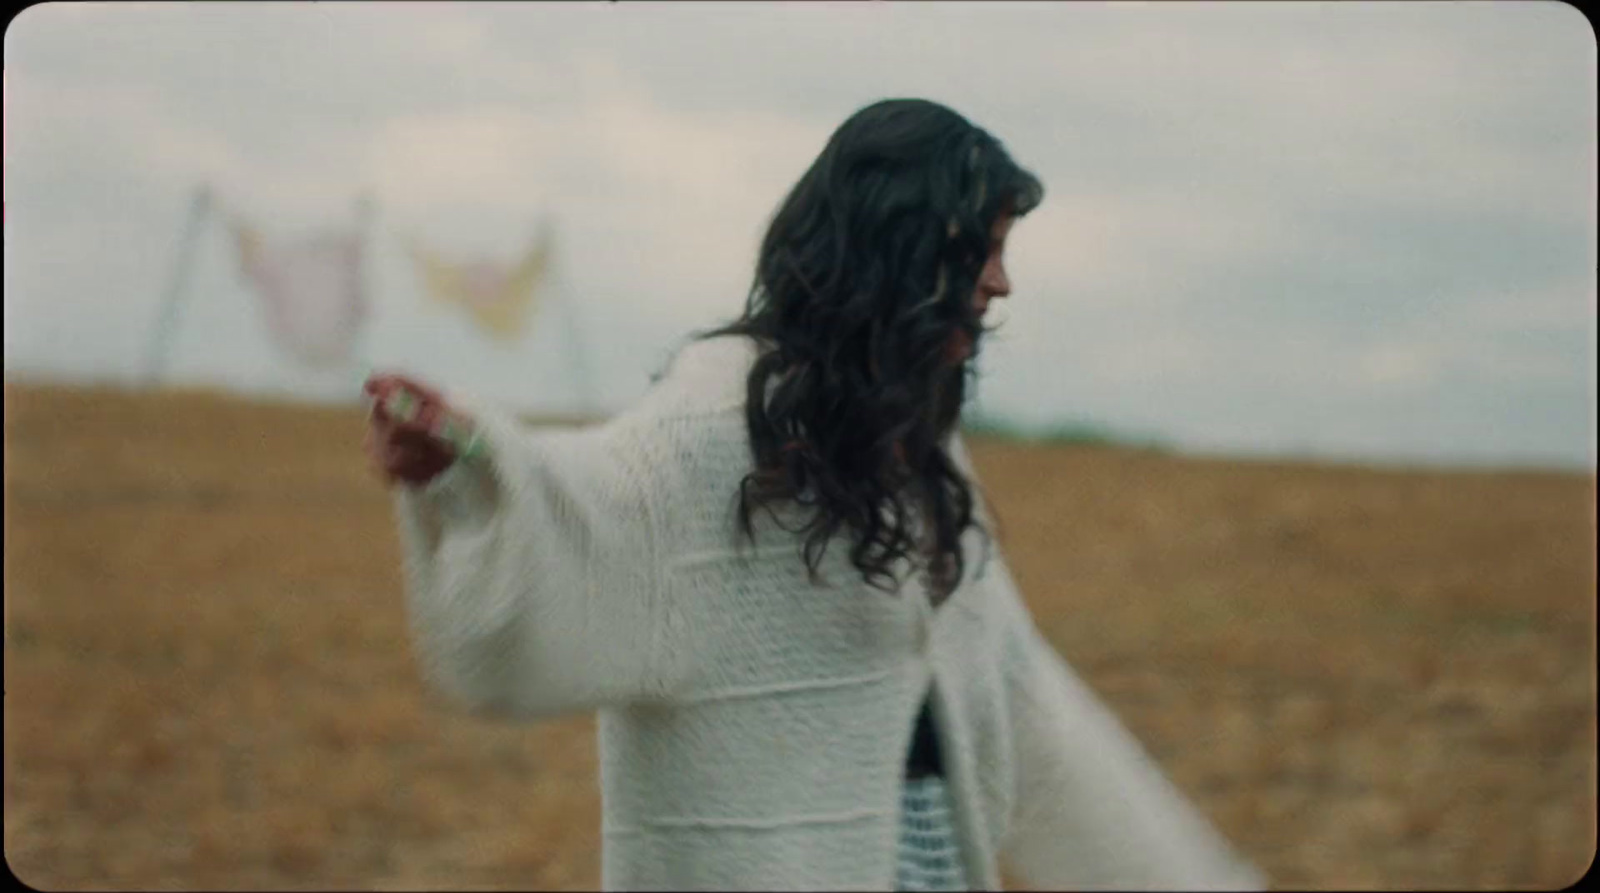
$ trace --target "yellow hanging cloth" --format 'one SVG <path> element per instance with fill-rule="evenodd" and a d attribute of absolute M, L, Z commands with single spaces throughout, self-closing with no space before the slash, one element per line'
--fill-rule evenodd
<path fill-rule="evenodd" d="M 515 265 L 510 267 L 491 261 L 448 261 L 416 242 L 410 243 L 409 250 L 421 273 L 426 289 L 435 300 L 467 310 L 479 327 L 496 340 L 511 341 L 522 334 L 549 264 L 552 240 L 547 229 Z"/>

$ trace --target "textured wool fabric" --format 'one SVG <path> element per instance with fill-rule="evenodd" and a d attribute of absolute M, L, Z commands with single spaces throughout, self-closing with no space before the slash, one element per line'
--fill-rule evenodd
<path fill-rule="evenodd" d="M 897 876 L 904 762 L 918 709 L 930 688 L 962 872 L 973 889 L 999 889 L 999 861 L 1030 887 L 1083 889 L 1260 889 L 1264 878 L 1233 851 L 1036 631 L 996 543 L 988 552 L 977 530 L 965 536 L 969 574 L 937 612 L 909 565 L 897 569 L 906 586 L 895 596 L 867 587 L 848 559 L 848 543 L 834 542 L 821 560 L 821 585 L 810 583 L 793 530 L 808 517 L 798 506 L 754 513 L 757 545 L 742 541 L 734 517 L 739 481 L 752 465 L 742 406 L 754 342 L 727 337 L 689 344 L 639 402 L 604 424 L 581 430 L 533 430 L 494 410 L 452 397 L 478 424 L 486 449 L 476 461 L 458 463 L 423 489 L 399 488 L 396 499 L 412 633 L 422 669 L 437 688 L 473 710 L 518 720 L 597 710 L 602 806 L 602 885 L 607 889 L 891 889 Z M 950 437 L 951 457 L 971 477 L 971 461 L 958 435 Z"/>

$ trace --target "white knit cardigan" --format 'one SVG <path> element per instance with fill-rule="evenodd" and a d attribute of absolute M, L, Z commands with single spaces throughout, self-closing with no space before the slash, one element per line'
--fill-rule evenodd
<path fill-rule="evenodd" d="M 602 425 L 580 430 L 529 430 L 502 413 L 456 398 L 480 423 L 488 448 L 480 462 L 458 464 L 425 488 L 398 488 L 397 506 L 412 630 L 421 665 L 435 686 L 475 711 L 521 720 L 598 710 L 605 889 L 889 890 L 894 879 L 902 771 L 917 711 L 929 686 L 967 875 L 976 888 L 999 889 L 999 861 L 1028 886 L 1061 889 L 1260 889 L 1264 878 L 1234 853 L 1035 629 L 996 544 L 987 556 L 979 533 L 967 532 L 967 578 L 936 612 L 915 574 L 896 597 L 867 587 L 848 560 L 848 542 L 830 544 L 821 566 L 823 586 L 809 584 L 796 537 L 757 512 L 758 545 L 738 542 L 733 514 L 739 479 L 753 466 L 742 412 L 753 341 L 724 337 L 689 344 L 639 403 Z M 970 478 L 973 468 L 956 435 L 950 453 Z M 779 509 L 785 525 L 796 529 L 805 513 Z"/>

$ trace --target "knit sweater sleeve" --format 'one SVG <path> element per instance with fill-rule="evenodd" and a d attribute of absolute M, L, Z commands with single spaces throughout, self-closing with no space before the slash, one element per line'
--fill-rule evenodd
<path fill-rule="evenodd" d="M 1002 858 L 1023 882 L 1033 889 L 1265 890 L 1265 877 L 1242 858 L 1170 780 L 1113 713 L 1071 669 L 1037 629 L 1018 600 L 1008 633 L 1005 660 L 1015 773 L 1015 805 L 1001 849 Z"/>
<path fill-rule="evenodd" d="M 1012 741 L 1013 808 L 1000 849 L 1001 860 L 1016 878 L 1031 889 L 1265 890 L 1265 877 L 1243 860 L 1182 794 L 1112 712 L 1075 673 L 1037 629 L 997 544 L 991 585 L 1001 646 L 1000 660 Z M 974 483 L 978 482 L 965 446 L 958 437 L 952 445 L 953 458 Z"/>
<path fill-rule="evenodd" d="M 484 437 L 484 453 L 456 464 L 423 488 L 399 487 L 396 506 L 403 555 L 407 609 L 415 648 L 425 676 L 439 689 L 475 711 L 513 718 L 540 718 L 651 698 L 661 690 L 656 671 L 662 632 L 657 622 L 657 544 L 653 501 L 627 432 L 614 424 L 579 430 L 533 430 L 490 408 L 465 405 Z"/>

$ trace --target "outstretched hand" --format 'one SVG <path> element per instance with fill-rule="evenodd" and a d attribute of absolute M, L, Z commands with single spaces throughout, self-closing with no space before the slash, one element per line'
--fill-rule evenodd
<path fill-rule="evenodd" d="M 425 484 L 450 466 L 457 459 L 456 447 L 440 433 L 448 424 L 464 427 L 469 424 L 437 390 L 406 376 L 392 373 L 374 373 L 362 386 L 370 408 L 364 447 L 370 466 L 387 483 L 403 482 L 414 486 Z"/>

